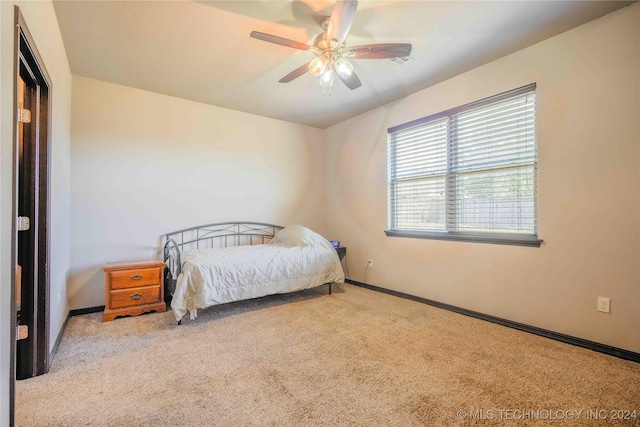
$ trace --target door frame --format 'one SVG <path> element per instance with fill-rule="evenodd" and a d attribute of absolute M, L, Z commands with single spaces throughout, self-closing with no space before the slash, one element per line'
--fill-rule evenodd
<path fill-rule="evenodd" d="M 50 230 L 51 193 L 50 189 L 51 151 L 51 102 L 52 90 L 51 79 L 46 69 L 19 7 L 14 6 L 14 37 L 13 92 L 13 138 L 11 255 L 11 315 L 10 384 L 10 423 L 14 426 L 15 404 L 15 390 L 17 351 L 16 332 L 16 297 L 15 282 L 17 254 L 18 176 L 18 107 L 18 83 L 21 61 L 28 65 L 37 75 L 38 84 L 46 90 L 38 90 L 38 109 L 33 116 L 37 124 L 38 142 L 38 149 L 45 148 L 35 169 L 44 180 L 44 188 L 39 188 L 38 193 L 44 190 L 44 201 L 40 195 L 36 198 L 45 202 L 45 212 L 32 227 L 38 229 L 38 247 L 36 255 L 39 265 L 33 267 L 38 271 L 39 280 L 36 286 L 37 298 L 35 298 L 38 308 L 34 308 L 44 320 L 43 324 L 30 333 L 35 333 L 37 351 L 35 355 L 36 359 L 37 372 L 42 373 L 48 372 L 50 367 L 49 343 L 50 284 L 50 275 L 49 271 L 51 247 Z M 46 119 L 41 122 L 40 117 Z M 38 187 L 42 187 L 38 181 Z M 39 235 L 43 231 L 44 236 Z"/>

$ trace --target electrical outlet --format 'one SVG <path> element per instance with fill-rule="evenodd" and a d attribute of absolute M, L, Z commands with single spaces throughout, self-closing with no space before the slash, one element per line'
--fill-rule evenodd
<path fill-rule="evenodd" d="M 373 267 L 373 263 L 372 259 L 369 259 L 368 262 L 367 266 L 368 268 L 372 268 Z"/>
<path fill-rule="evenodd" d="M 599 312 L 610 313 L 610 299 L 608 298 L 602 297 L 598 297 L 597 304 L 597 309 Z"/>

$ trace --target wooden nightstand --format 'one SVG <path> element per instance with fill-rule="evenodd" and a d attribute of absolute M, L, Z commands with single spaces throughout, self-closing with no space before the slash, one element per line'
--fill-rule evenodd
<path fill-rule="evenodd" d="M 110 321 L 119 316 L 129 315 L 133 316 L 151 311 L 166 312 L 166 305 L 164 301 L 164 261 L 147 261 L 145 262 L 117 263 L 107 264 L 104 268 L 106 276 L 106 303 L 102 321 Z"/>

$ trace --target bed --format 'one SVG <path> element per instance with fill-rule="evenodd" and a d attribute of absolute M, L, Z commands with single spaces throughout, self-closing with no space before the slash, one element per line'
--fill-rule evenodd
<path fill-rule="evenodd" d="M 164 254 L 167 267 L 165 294 L 169 296 L 174 315 L 179 324 L 188 312 L 191 319 L 197 318 L 197 310 L 221 304 L 275 294 L 293 292 L 328 284 L 331 294 L 331 283 L 344 282 L 344 273 L 335 248 L 325 238 L 305 227 L 298 225 L 284 227 L 272 224 L 237 222 L 211 224 L 167 233 Z"/>

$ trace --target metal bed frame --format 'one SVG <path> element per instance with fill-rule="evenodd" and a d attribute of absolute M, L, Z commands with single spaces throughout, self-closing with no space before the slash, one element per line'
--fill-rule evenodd
<path fill-rule="evenodd" d="M 265 223 L 249 222 L 228 222 L 203 225 L 170 232 L 165 235 L 165 243 L 163 249 L 163 258 L 165 263 L 173 251 L 176 262 L 176 280 L 169 271 L 165 271 L 165 290 L 164 294 L 167 304 L 170 304 L 172 297 L 172 291 L 176 287 L 177 277 L 181 272 L 181 254 L 183 250 L 214 248 L 222 248 L 232 246 L 267 244 L 284 226 Z M 327 283 L 329 295 L 332 295 L 332 283 Z M 178 324 L 182 323 L 181 319 Z"/>
<path fill-rule="evenodd" d="M 211 248 L 219 248 L 233 246 L 264 244 L 268 243 L 283 226 L 265 223 L 249 222 L 227 222 L 225 223 L 215 223 L 188 228 L 171 232 L 165 235 L 165 242 L 163 250 L 163 258 L 166 263 L 172 251 L 176 260 L 176 277 L 181 273 L 181 253 L 185 250 Z M 176 281 L 169 272 L 165 272 L 165 298 L 169 304 L 172 296 L 172 291 L 175 287 Z"/>
<path fill-rule="evenodd" d="M 165 235 L 166 238 L 163 252 L 165 261 L 167 260 L 171 252 L 174 251 L 177 260 L 178 274 L 180 273 L 181 261 L 181 252 L 185 250 L 205 248 L 219 248 L 223 247 L 260 244 L 268 243 L 283 226 L 265 223 L 243 222 L 230 222 L 228 223 L 216 223 L 193 227 L 172 232 Z"/>

